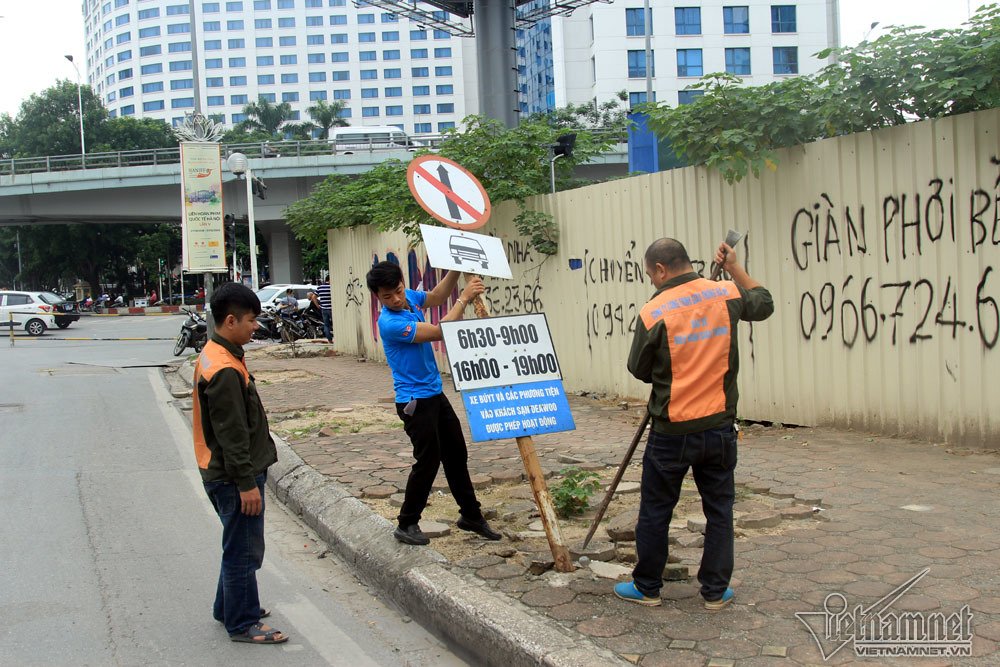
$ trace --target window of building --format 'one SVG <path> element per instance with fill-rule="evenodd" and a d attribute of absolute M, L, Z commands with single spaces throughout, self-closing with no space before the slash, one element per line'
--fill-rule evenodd
<path fill-rule="evenodd" d="M 349 37 L 347 33 L 330 33 L 330 44 L 345 44 L 349 42 Z"/>
<path fill-rule="evenodd" d="M 256 56 L 256 64 L 258 67 L 267 66 L 274 66 L 274 56 Z"/>
<path fill-rule="evenodd" d="M 307 45 L 320 45 L 324 44 L 324 35 L 307 35 Z"/>
<path fill-rule="evenodd" d="M 725 48 L 725 55 L 726 72 L 737 75 L 750 75 L 751 71 L 750 48 Z"/>
<path fill-rule="evenodd" d="M 118 53 L 117 56 L 117 61 L 120 62 L 131 60 L 132 56 L 132 50 L 126 50 Z"/>
<path fill-rule="evenodd" d="M 336 15 L 329 15 L 329 25 L 347 25 L 347 15 L 338 14 Z"/>
<path fill-rule="evenodd" d="M 359 43 L 372 43 L 376 41 L 376 33 L 372 32 L 362 32 L 358 34 L 358 39 Z"/>
<path fill-rule="evenodd" d="M 385 107 L 385 111 L 387 116 L 403 116 L 403 107 L 400 105 L 390 105 Z"/>
<path fill-rule="evenodd" d="M 435 91 L 437 95 L 450 95 L 454 94 L 454 86 L 451 84 L 444 85 L 436 85 Z"/>
<path fill-rule="evenodd" d="M 435 76 L 443 77 L 444 76 L 451 76 L 453 72 L 452 66 L 436 66 L 435 69 Z"/>
<path fill-rule="evenodd" d="M 375 24 L 375 18 L 374 14 L 357 14 L 357 21 L 359 25 L 364 24 Z"/>
<path fill-rule="evenodd" d="M 436 109 L 438 113 L 454 113 L 454 103 L 438 103 Z"/>
<path fill-rule="evenodd" d="M 677 35 L 697 35 L 701 34 L 701 12 L 700 7 L 677 7 L 675 10 L 675 31 Z"/>
<path fill-rule="evenodd" d="M 323 18 L 320 16 L 311 16 L 306 18 L 306 26 L 324 26 Z"/>
<path fill-rule="evenodd" d="M 224 87 L 224 77 L 208 77 L 205 79 L 206 83 L 206 87 L 210 88 L 217 87 Z"/>
<path fill-rule="evenodd" d="M 430 95 L 430 86 L 422 85 L 420 86 L 413 86 L 412 91 L 413 96 L 426 96 Z"/>
<path fill-rule="evenodd" d="M 299 92 L 282 92 L 282 102 L 299 102 Z"/>
<path fill-rule="evenodd" d="M 227 31 L 240 31 L 244 30 L 245 25 L 243 20 L 227 20 Z"/>
<path fill-rule="evenodd" d="M 166 13 L 169 17 L 169 15 L 185 15 L 189 13 L 189 6 L 186 4 L 179 4 L 177 5 L 171 5 L 166 7 Z"/>
<path fill-rule="evenodd" d="M 411 41 L 418 41 L 427 39 L 427 30 L 411 30 L 410 35 Z"/>
<path fill-rule="evenodd" d="M 305 8 L 315 8 L 324 6 L 322 0 L 305 0 Z"/>
<path fill-rule="evenodd" d="M 295 17 L 283 17 L 278 19 L 278 28 L 295 28 Z"/>
<path fill-rule="evenodd" d="M 390 60 L 400 60 L 400 50 L 396 49 L 392 50 L 383 50 L 383 60 L 389 61 Z"/>
<path fill-rule="evenodd" d="M 221 31 L 221 21 L 207 21 L 203 23 L 203 32 L 217 32 Z"/>
<path fill-rule="evenodd" d="M 223 67 L 223 63 L 222 59 L 214 58 L 216 59 L 205 59 L 205 65 L 206 69 L 220 69 Z"/>
<path fill-rule="evenodd" d="M 350 80 L 350 72 L 342 70 L 340 71 L 335 71 L 331 72 L 331 81 L 346 81 Z"/>
<path fill-rule="evenodd" d="M 206 98 L 207 106 L 211 107 L 216 106 L 225 106 L 225 96 L 209 96 Z"/>
<path fill-rule="evenodd" d="M 138 19 L 141 20 L 149 19 L 159 17 L 160 13 L 159 8 L 152 8 L 148 9 L 138 10 Z"/>
<path fill-rule="evenodd" d="M 371 69 L 365 69 L 360 71 L 360 76 L 361 80 L 374 80 L 378 79 L 378 75 L 377 70 Z"/>
<path fill-rule="evenodd" d="M 399 41 L 399 31 L 382 31 L 382 38 L 383 42 L 394 42 Z"/>
<path fill-rule="evenodd" d="M 773 47 L 773 70 L 774 74 L 799 74 L 798 64 L 797 47 Z"/>
<path fill-rule="evenodd" d="M 272 29 L 272 20 L 268 18 L 263 19 L 255 19 L 254 24 L 256 29 Z"/>
<path fill-rule="evenodd" d="M 379 97 L 379 93 L 377 88 L 361 88 L 361 95 L 362 99 L 370 99 Z"/>
<path fill-rule="evenodd" d="M 771 5 L 771 20 L 773 33 L 792 33 L 796 32 L 796 5 Z"/>
<path fill-rule="evenodd" d="M 259 48 L 268 48 L 273 47 L 273 37 L 255 37 L 255 46 Z"/>
<path fill-rule="evenodd" d="M 140 57 L 147 56 L 157 55 L 162 52 L 162 48 L 159 44 L 153 45 L 140 48 Z"/>
<path fill-rule="evenodd" d="M 130 14 L 124 14 L 116 17 L 115 22 L 115 26 L 121 26 L 130 23 Z"/>
<path fill-rule="evenodd" d="M 451 34 L 443 30 L 439 30 L 435 29 L 433 32 L 433 38 L 436 40 L 446 40 L 451 38 Z"/>
<path fill-rule="evenodd" d="M 294 8 L 294 0 L 277 0 L 277 9 L 290 9 Z"/>
<path fill-rule="evenodd" d="M 239 75 L 237 76 L 231 76 L 229 80 L 230 86 L 247 86 L 247 77 L 243 75 Z"/>
<path fill-rule="evenodd" d="M 284 36 L 279 38 L 279 46 L 284 47 L 296 46 L 296 36 Z"/>
<path fill-rule="evenodd" d="M 724 30 L 725 34 L 749 34 L 749 10 L 748 6 L 733 6 L 731 7 L 723 7 Z"/>
<path fill-rule="evenodd" d="M 286 73 L 281 75 L 280 79 L 282 84 L 293 84 L 298 83 L 298 73 Z"/>
<path fill-rule="evenodd" d="M 167 26 L 168 30 L 167 31 L 168 34 L 183 34 L 190 33 L 190 23 L 185 23 L 183 24 L 171 24 Z"/>
<path fill-rule="evenodd" d="M 348 52 L 331 52 L 331 62 L 349 62 L 349 56 Z"/>
<path fill-rule="evenodd" d="M 336 100 L 347 100 L 351 99 L 351 89 L 338 89 L 333 91 L 333 98 Z"/>
<path fill-rule="evenodd" d="M 297 55 L 291 54 L 289 55 L 281 55 L 279 61 L 280 65 L 297 65 Z"/>
<path fill-rule="evenodd" d="M 415 104 L 413 107 L 413 114 L 427 114 L 431 113 L 431 104 Z"/>
<path fill-rule="evenodd" d="M 240 113 L 234 113 L 232 116 L 232 121 L 233 125 L 241 123 L 247 119 L 246 114 Z M 248 103 L 245 100 L 243 103 L 244 104 Z M 247 96 L 242 96 L 245 97 Z"/>
<path fill-rule="evenodd" d="M 380 18 L 382 23 L 398 23 L 398 15 L 391 13 L 382 13 Z"/>
<path fill-rule="evenodd" d="M 194 97 L 186 97 L 184 98 L 175 98 L 171 100 L 171 109 L 190 108 L 194 107 Z"/>
<path fill-rule="evenodd" d="M 243 1 L 230 1 L 226 3 L 226 12 L 243 12 Z"/>
<path fill-rule="evenodd" d="M 698 77 L 703 76 L 703 61 L 701 49 L 677 49 L 677 77 Z"/>
<path fill-rule="evenodd" d="M 309 96 L 310 101 L 323 101 L 327 100 L 327 93 L 323 90 L 318 91 L 310 91 Z"/>
<path fill-rule="evenodd" d="M 164 89 L 163 82 L 149 82 L 151 83 L 146 83 L 141 86 L 142 93 L 147 93 L 162 92 Z"/>
<path fill-rule="evenodd" d="M 352 117 L 352 109 L 348 108 L 344 108 L 338 113 L 338 117 L 341 118 L 348 119 Z"/>
<path fill-rule="evenodd" d="M 157 100 L 155 101 L 148 101 L 143 103 L 143 111 L 147 112 L 152 111 L 156 111 L 163 110 L 166 106 L 162 100 Z"/>
<path fill-rule="evenodd" d="M 390 68 L 383 70 L 383 75 L 385 79 L 397 79 L 401 78 L 401 68 Z"/>
<path fill-rule="evenodd" d="M 377 61 L 377 51 L 359 51 L 359 61 L 364 62 Z"/>
<path fill-rule="evenodd" d="M 135 105 L 127 105 L 120 108 L 120 114 L 123 116 L 129 116 L 134 115 L 135 111 Z"/>
<path fill-rule="evenodd" d="M 443 132 L 447 130 L 454 129 L 455 127 L 455 121 L 446 121 L 444 122 L 439 122 L 437 125 L 438 132 Z"/>
<path fill-rule="evenodd" d="M 192 71 L 192 61 L 188 60 L 183 61 L 171 61 L 169 64 L 169 71 Z"/>
<path fill-rule="evenodd" d="M 206 51 L 218 50 L 222 49 L 222 40 L 206 40 L 204 43 L 204 47 Z"/>
<path fill-rule="evenodd" d="M 341 7 L 346 6 L 346 0 L 329 0 L 328 5 L 330 7 Z"/>
<path fill-rule="evenodd" d="M 689 104 L 695 101 L 705 94 L 703 90 L 682 90 L 678 92 L 678 102 L 680 105 Z"/>
<path fill-rule="evenodd" d="M 326 62 L 326 57 L 324 53 L 316 53 L 312 54 L 308 54 L 307 59 L 309 64 L 321 64 Z"/>
<path fill-rule="evenodd" d="M 429 76 L 429 67 L 412 67 L 411 70 L 411 76 L 415 78 L 424 78 Z"/>
<path fill-rule="evenodd" d="M 646 91 L 642 92 L 635 92 L 629 93 L 629 104 L 630 108 L 634 108 L 639 105 L 646 103 L 648 97 Z M 656 95 L 654 91 L 653 97 L 653 101 L 656 102 Z"/>
<path fill-rule="evenodd" d="M 116 38 L 116 44 L 120 44 L 132 41 L 131 40 L 131 33 L 129 32 L 118 34 Z"/>
<path fill-rule="evenodd" d="M 253 6 L 254 10 L 260 11 L 263 10 L 271 10 L 271 0 L 254 0 Z"/>
<path fill-rule="evenodd" d="M 420 48 L 418 49 L 411 49 L 411 59 L 424 59 L 428 58 L 428 49 L 424 48 Z"/>
<path fill-rule="evenodd" d="M 203 13 L 218 13 L 220 10 L 220 3 L 216 2 L 204 2 L 202 6 Z"/>
<path fill-rule="evenodd" d="M 245 39 L 228 39 L 227 45 L 229 49 L 241 49 L 245 48 Z"/>
<path fill-rule="evenodd" d="M 645 12 L 644 8 L 625 8 L 626 28 L 626 32 L 627 36 L 645 36 Z"/>
<path fill-rule="evenodd" d="M 415 123 L 413 127 L 414 127 L 414 133 L 428 133 L 432 132 L 432 123 Z"/>
<path fill-rule="evenodd" d="M 635 78 L 646 77 L 647 73 L 646 60 L 646 55 L 645 50 L 627 50 L 628 74 L 628 78 Z M 655 52 L 653 52 L 651 74 L 655 77 Z"/>
<path fill-rule="evenodd" d="M 171 80 L 170 85 L 170 89 L 172 90 L 193 89 L 193 79 L 183 79 L 181 80 Z"/>
<path fill-rule="evenodd" d="M 237 94 L 235 95 L 231 95 L 230 100 L 231 105 L 244 105 L 249 102 L 249 98 L 247 94 Z M 235 122 L 235 116 L 234 119 Z"/>
<path fill-rule="evenodd" d="M 145 65 L 141 67 L 141 74 L 146 75 L 161 73 L 163 70 L 161 63 L 152 63 L 154 64 Z"/>
<path fill-rule="evenodd" d="M 272 74 L 259 74 L 257 77 L 257 85 L 271 85 L 275 84 L 275 76 Z"/>
<path fill-rule="evenodd" d="M 228 64 L 229 68 L 241 68 L 246 67 L 246 57 L 234 57 L 229 59 Z"/>
<path fill-rule="evenodd" d="M 308 75 L 309 82 L 325 82 L 327 78 L 326 76 L 326 72 L 310 72 Z"/>
<path fill-rule="evenodd" d="M 402 87 L 388 87 L 384 89 L 384 93 L 385 97 L 389 98 L 394 97 L 402 97 Z"/>
<path fill-rule="evenodd" d="M 439 48 L 434 48 L 434 58 L 450 58 L 452 55 L 452 49 L 449 47 L 443 47 Z"/>
<path fill-rule="evenodd" d="M 379 112 L 379 107 L 362 107 L 362 117 L 377 117 L 381 114 Z"/>

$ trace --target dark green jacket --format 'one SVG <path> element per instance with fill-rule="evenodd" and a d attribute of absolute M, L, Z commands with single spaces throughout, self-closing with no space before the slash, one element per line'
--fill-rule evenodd
<path fill-rule="evenodd" d="M 277 461 L 276 447 L 270 435 L 267 418 L 255 386 L 254 379 L 245 366 L 243 348 L 215 334 L 202 350 L 195 367 L 193 397 L 193 429 L 195 452 L 203 481 L 222 481 L 235 482 L 241 492 L 255 488 L 255 477 Z"/>
<path fill-rule="evenodd" d="M 627 367 L 636 378 L 653 385 L 648 407 L 655 431 L 666 434 L 687 434 L 725 425 L 735 420 L 738 398 L 737 377 L 739 362 L 736 326 L 739 321 L 760 321 L 770 316 L 774 309 L 772 296 L 763 286 L 746 291 L 730 281 L 716 282 L 705 279 L 692 272 L 674 278 L 661 287 L 640 311 Z"/>

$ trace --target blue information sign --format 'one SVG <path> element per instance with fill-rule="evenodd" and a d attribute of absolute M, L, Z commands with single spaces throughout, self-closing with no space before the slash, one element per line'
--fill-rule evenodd
<path fill-rule="evenodd" d="M 508 386 L 499 386 L 462 391 L 462 396 L 466 411 L 473 441 L 478 442 L 535 435 L 576 429 L 561 380 L 556 379 Z"/>

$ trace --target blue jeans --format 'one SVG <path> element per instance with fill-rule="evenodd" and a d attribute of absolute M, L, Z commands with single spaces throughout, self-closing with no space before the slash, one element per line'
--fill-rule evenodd
<path fill-rule="evenodd" d="M 735 497 L 734 472 L 737 461 L 737 436 L 731 425 L 686 435 L 667 435 L 651 431 L 644 453 L 639 516 L 636 528 L 637 563 L 633 571 L 635 587 L 645 595 L 655 597 L 659 595 L 668 554 L 668 532 L 672 514 L 680 495 L 682 482 L 689 468 L 693 468 L 693 476 L 702 500 L 702 506 L 707 522 L 701 565 L 698 574 L 702 596 L 707 600 L 718 600 L 727 588 L 732 575 L 734 558 L 733 506 Z"/>
<path fill-rule="evenodd" d="M 332 342 L 332 309 L 321 309 L 324 337 L 330 342 Z"/>
<path fill-rule="evenodd" d="M 263 502 L 266 471 L 254 478 L 262 498 L 262 512 L 257 516 L 248 516 L 242 513 L 239 491 L 235 483 L 218 481 L 204 483 L 205 489 L 223 525 L 222 545 L 223 551 L 221 568 L 213 610 L 214 619 L 224 623 L 230 635 L 244 632 L 253 624 L 259 621 L 261 612 L 256 577 L 256 572 L 262 565 L 265 547 L 264 542 L 264 517 Z"/>

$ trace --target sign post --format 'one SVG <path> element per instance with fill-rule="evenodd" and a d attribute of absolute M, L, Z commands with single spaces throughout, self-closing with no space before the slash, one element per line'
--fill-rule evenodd
<path fill-rule="evenodd" d="M 471 387 L 477 374 L 471 364 L 481 371 L 483 362 L 492 375 L 495 361 L 496 374 L 492 379 L 500 383 L 492 386 L 478 384 L 479 391 L 462 392 L 470 422 L 478 421 L 485 431 L 487 424 L 482 410 L 468 410 L 470 405 L 484 405 L 478 402 L 488 394 L 498 401 L 497 394 L 506 402 L 531 401 L 537 398 L 547 398 L 544 409 L 552 414 L 531 413 L 528 406 L 526 415 L 537 415 L 536 424 L 527 424 L 521 419 L 501 420 L 498 428 L 494 410 L 488 437 L 477 439 L 475 430 L 473 440 L 514 437 L 536 502 L 554 561 L 556 572 L 572 572 L 574 568 L 559 526 L 555 511 L 530 433 L 574 428 L 561 384 L 559 371 L 546 324 L 542 314 L 545 344 L 531 355 L 521 349 L 525 347 L 522 339 L 537 347 L 544 337 L 537 322 L 516 323 L 517 340 L 510 339 L 510 323 L 502 320 L 521 318 L 498 318 L 488 321 L 441 323 L 451 364 L 453 350 L 463 350 L 458 338 L 467 334 L 470 328 L 483 330 L 483 336 L 494 335 L 490 340 L 502 340 L 505 326 L 510 344 L 494 352 L 486 348 L 464 348 L 474 351 L 471 358 L 455 357 L 461 378 L 452 374 L 458 388 L 459 378 L 465 386 L 465 374 L 460 369 L 467 368 Z M 497 275 L 497 263 L 482 240 L 492 238 L 463 232 L 484 226 L 491 212 L 489 197 L 476 177 L 452 160 L 435 155 L 427 155 L 412 160 L 407 171 L 408 184 L 415 199 L 429 214 L 449 227 L 463 231 L 459 238 L 475 237 L 484 256 L 479 257 L 475 247 L 461 241 L 452 242 L 453 235 L 449 235 L 449 247 L 465 245 L 465 252 L 453 252 L 444 266 L 435 262 L 430 249 L 436 242 L 425 238 L 432 267 L 456 270 L 454 263 L 468 259 L 472 262 L 466 272 L 482 275 Z M 566 426 L 565 417 L 569 416 L 569 428 L 550 428 L 546 431 L 531 430 L 540 425 L 543 415 L 547 429 L 558 412 Z M 482 321 L 491 317 L 482 299 L 478 296 L 473 302 L 475 313 Z M 552 386 L 524 388 L 533 380 L 550 383 L 554 374 L 559 390 Z M 527 338 L 520 337 L 520 326 L 534 325 L 535 341 L 528 333 Z M 501 389 L 503 380 L 513 377 L 525 379 L 517 384 Z M 504 412 L 512 408 L 514 416 L 528 402 L 515 405 L 505 405 Z M 553 392 L 562 394 L 563 411 L 560 407 Z M 501 277 L 512 277 L 504 254 L 506 274 Z M 539 365 L 545 362 L 544 373 Z M 519 368 L 525 374 L 517 376 Z M 551 363 L 546 355 L 551 353 Z M 475 259 L 467 256 L 477 254 Z"/>

